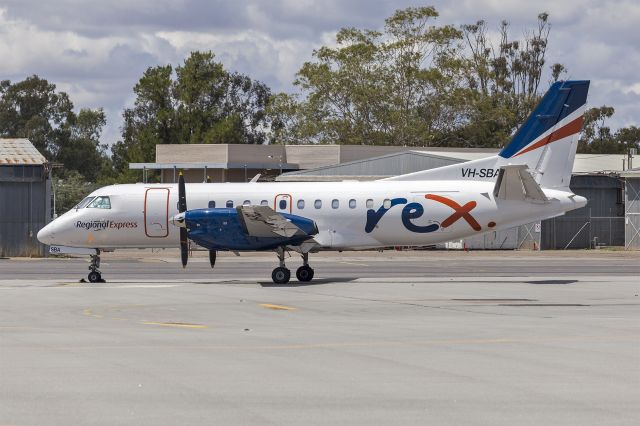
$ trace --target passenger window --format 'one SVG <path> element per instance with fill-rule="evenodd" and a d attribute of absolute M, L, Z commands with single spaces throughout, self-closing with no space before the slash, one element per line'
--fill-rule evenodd
<path fill-rule="evenodd" d="M 279 203 L 279 209 L 281 210 L 285 210 L 287 207 L 287 201 L 285 200 L 280 200 Z"/>
<path fill-rule="evenodd" d="M 208 208 L 215 208 L 216 204 L 215 201 L 212 200 L 208 202 Z"/>
<path fill-rule="evenodd" d="M 228 200 L 226 203 L 226 207 L 229 208 L 233 208 L 234 206 L 234 202 L 232 200 Z"/>
<path fill-rule="evenodd" d="M 367 199 L 366 202 L 366 206 L 368 209 L 372 209 L 373 207 L 373 200 L 371 199 Z"/>
<path fill-rule="evenodd" d="M 351 209 L 355 209 L 356 207 L 356 200 L 354 199 L 350 199 L 349 202 L 349 208 Z"/>
<path fill-rule="evenodd" d="M 391 207 L 391 203 L 390 199 L 384 199 L 383 203 L 383 207 L 386 209 L 390 209 Z"/>
<path fill-rule="evenodd" d="M 268 206 L 268 204 L 269 204 L 267 200 L 262 200 L 260 203 L 260 205 L 264 206 Z"/>
<path fill-rule="evenodd" d="M 99 196 L 94 199 L 86 208 L 90 208 L 111 209 L 110 198 L 107 196 Z"/>
<path fill-rule="evenodd" d="M 297 208 L 301 210 L 304 209 L 305 205 L 305 201 L 301 199 L 299 200 L 298 200 L 297 204 Z"/>
<path fill-rule="evenodd" d="M 339 207 L 339 200 L 335 199 L 333 199 L 332 202 L 332 208 L 334 209 L 338 209 Z"/>
<path fill-rule="evenodd" d="M 320 209 L 322 206 L 322 201 L 320 200 L 315 200 L 314 205 L 314 206 L 316 209 Z"/>
<path fill-rule="evenodd" d="M 251 201 L 249 200 L 245 200 L 243 203 L 243 205 L 251 205 Z"/>
<path fill-rule="evenodd" d="M 84 199 L 78 204 L 77 204 L 75 208 L 78 209 L 84 208 L 86 206 L 96 197 L 89 196 L 91 197 L 87 197 Z"/>

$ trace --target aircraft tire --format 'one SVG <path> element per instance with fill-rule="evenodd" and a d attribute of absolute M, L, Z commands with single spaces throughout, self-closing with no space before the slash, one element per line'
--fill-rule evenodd
<path fill-rule="evenodd" d="M 307 265 L 303 265 L 297 269 L 296 274 L 297 279 L 302 282 L 308 282 L 312 280 L 314 275 L 314 270 L 310 267 Z"/>
<path fill-rule="evenodd" d="M 290 270 L 286 268 L 282 267 L 278 267 L 273 270 L 272 275 L 272 279 L 274 283 L 279 284 L 285 284 L 289 282 L 290 278 Z"/>
<path fill-rule="evenodd" d="M 88 278 L 89 282 L 94 283 L 103 281 L 100 273 L 95 271 L 93 271 L 88 274 Z"/>

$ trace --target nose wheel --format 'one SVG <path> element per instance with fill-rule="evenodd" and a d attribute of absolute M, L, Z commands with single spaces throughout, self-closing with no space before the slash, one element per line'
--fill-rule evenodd
<path fill-rule="evenodd" d="M 96 249 L 96 254 L 91 256 L 91 262 L 89 267 L 90 273 L 89 271 L 88 278 L 89 282 L 93 283 L 102 282 L 106 282 L 102 278 L 101 273 L 99 269 L 100 263 L 100 251 Z"/>

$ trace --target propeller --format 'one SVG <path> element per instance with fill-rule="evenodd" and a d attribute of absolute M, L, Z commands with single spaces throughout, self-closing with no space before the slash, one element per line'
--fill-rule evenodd
<path fill-rule="evenodd" d="M 181 216 L 184 221 L 184 214 L 187 210 L 186 195 L 185 182 L 184 177 L 181 171 L 179 175 L 178 192 L 178 206 L 179 216 Z M 180 226 L 180 241 L 181 259 L 183 268 L 185 268 L 187 264 L 188 260 L 188 232 L 186 226 Z"/>

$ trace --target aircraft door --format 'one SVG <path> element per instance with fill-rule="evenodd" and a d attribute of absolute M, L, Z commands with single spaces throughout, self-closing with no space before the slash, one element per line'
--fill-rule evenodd
<path fill-rule="evenodd" d="M 274 206 L 274 210 L 277 212 L 287 213 L 291 214 L 292 210 L 292 199 L 291 195 L 287 194 L 279 194 L 275 196 Z"/>
<path fill-rule="evenodd" d="M 151 188 L 146 190 L 144 212 L 145 224 L 145 232 L 148 237 L 155 238 L 160 238 L 167 237 L 169 232 L 168 225 L 168 211 L 170 190 L 167 188 Z"/>

